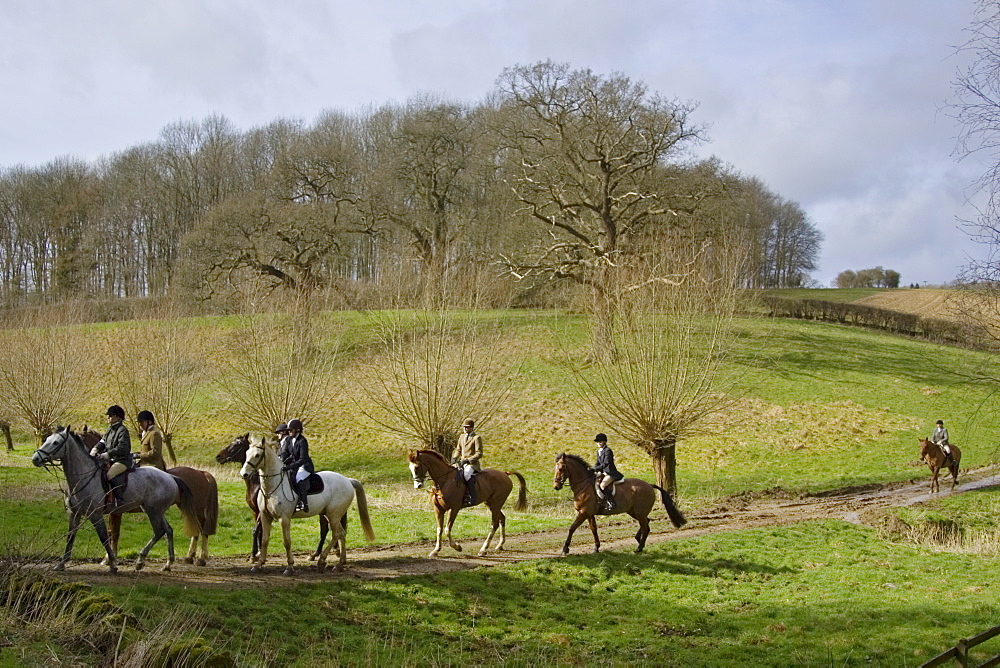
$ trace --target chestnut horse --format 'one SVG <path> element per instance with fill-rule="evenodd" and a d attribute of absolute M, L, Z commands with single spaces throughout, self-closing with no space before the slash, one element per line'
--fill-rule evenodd
<path fill-rule="evenodd" d="M 940 445 L 923 438 L 919 438 L 920 446 L 920 457 L 929 467 L 932 473 L 931 488 L 931 493 L 939 492 L 939 473 L 946 461 L 946 456 Z M 951 452 L 951 460 L 947 467 L 953 478 L 951 490 L 955 488 L 957 481 L 961 456 L 961 450 L 955 445 L 948 444 Z"/>
<path fill-rule="evenodd" d="M 246 489 L 246 503 L 252 512 L 254 520 L 254 529 L 252 535 L 252 549 L 250 560 L 254 562 L 259 552 L 262 528 L 259 517 L 259 508 L 257 504 L 258 493 L 260 489 L 260 476 L 255 470 L 249 477 L 244 478 Z M 232 463 L 245 464 L 246 454 L 250 446 L 249 432 L 236 438 L 216 455 L 216 461 L 220 464 Z M 308 557 L 310 561 L 315 560 L 321 553 L 329 531 L 329 524 L 325 515 L 320 515 L 320 540 L 314 553 Z M 341 520 L 344 530 L 348 527 L 346 513 Z"/>
<path fill-rule="evenodd" d="M 216 533 L 219 507 L 217 481 L 211 473 L 188 467 L 178 466 L 165 471 L 182 480 L 190 489 L 192 496 L 191 502 L 195 513 L 185 513 L 182 506 L 183 531 L 190 541 L 188 553 L 182 562 L 206 566 L 208 557 L 208 537 Z M 107 525 L 114 551 L 117 555 L 122 519 L 121 513 L 108 515 Z M 80 437 L 87 449 L 91 449 L 101 438 L 100 434 L 84 426 Z M 201 543 L 201 555 L 196 558 L 199 539 Z M 106 559 L 101 563 L 106 565 Z"/>
<path fill-rule="evenodd" d="M 655 490 L 659 490 L 663 505 L 673 526 L 678 528 L 686 524 L 686 519 L 674 504 L 668 492 L 660 487 L 640 479 L 626 478 L 615 485 L 614 497 L 615 507 L 610 511 L 604 510 L 595 490 L 595 476 L 586 462 L 579 456 L 563 453 L 556 457 L 554 487 L 558 491 L 567 480 L 573 492 L 577 515 L 570 527 L 562 552 L 568 554 L 573 533 L 585 520 L 589 523 L 595 542 L 594 552 L 599 552 L 600 545 L 595 518 L 597 514 L 606 515 L 626 513 L 638 521 L 640 527 L 634 538 L 638 541 L 637 553 L 642 551 L 650 531 L 649 515 L 655 504 Z"/>
<path fill-rule="evenodd" d="M 451 538 L 452 526 L 458 513 L 463 507 L 466 486 L 460 470 L 451 465 L 444 456 L 434 450 L 411 450 L 407 456 L 415 488 L 420 489 L 428 476 L 435 482 L 432 492 L 437 524 L 436 544 L 429 556 L 436 557 L 442 548 L 442 535 L 446 534 L 450 546 L 460 552 L 463 548 Z M 514 470 L 506 472 L 496 469 L 484 469 L 475 475 L 477 503 L 483 503 L 490 509 L 492 516 L 491 529 L 478 554 L 482 557 L 487 551 L 498 527 L 501 533 L 499 542 L 495 548 L 496 553 L 502 551 L 505 541 L 505 515 L 502 508 L 513 488 L 510 476 L 516 476 L 519 482 L 518 498 L 513 509 L 520 511 L 526 510 L 526 484 L 522 475 Z M 444 523 L 444 516 L 447 511 L 449 515 L 446 529 Z"/>

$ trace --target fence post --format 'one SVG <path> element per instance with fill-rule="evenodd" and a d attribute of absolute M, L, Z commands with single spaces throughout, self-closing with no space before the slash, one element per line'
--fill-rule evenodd
<path fill-rule="evenodd" d="M 955 646 L 957 651 L 955 659 L 963 668 L 967 668 L 968 664 L 968 653 L 969 651 L 968 640 L 963 638 L 958 641 Z"/>

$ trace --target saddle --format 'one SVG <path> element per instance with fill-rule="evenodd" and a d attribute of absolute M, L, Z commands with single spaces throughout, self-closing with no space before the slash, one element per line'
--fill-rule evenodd
<path fill-rule="evenodd" d="M 306 480 L 309 485 L 307 495 L 312 495 L 324 492 L 325 486 L 322 479 L 316 472 L 310 473 Z M 288 478 L 293 490 L 296 489 L 296 484 L 293 472 L 289 472 Z"/>
<path fill-rule="evenodd" d="M 103 489 L 105 493 L 105 502 L 109 504 L 114 504 L 115 500 L 111 481 L 107 475 L 111 462 L 102 462 L 100 465 L 100 478 Z M 116 481 L 120 481 L 119 485 L 123 497 L 127 488 L 128 480 L 128 476 L 137 469 L 133 467 L 127 469 L 116 477 Z"/>
<path fill-rule="evenodd" d="M 469 507 L 477 505 L 475 490 L 475 485 L 476 477 L 479 472 L 474 472 L 469 481 L 465 481 L 464 473 L 462 468 L 458 468 L 456 471 L 456 482 L 461 485 L 465 486 L 466 490 L 463 501 L 463 507 Z"/>

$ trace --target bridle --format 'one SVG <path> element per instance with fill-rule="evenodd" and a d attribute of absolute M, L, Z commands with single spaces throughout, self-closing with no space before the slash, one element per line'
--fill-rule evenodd
<path fill-rule="evenodd" d="M 255 446 L 251 443 L 247 449 L 247 457 L 245 463 L 256 470 L 258 474 L 262 479 L 267 478 L 272 478 L 284 476 L 284 471 L 280 471 L 276 473 L 270 474 L 265 473 L 260 466 L 265 456 L 264 446 Z M 264 495 L 265 500 L 270 498 L 278 491 L 282 489 L 281 480 L 273 493 L 266 493 L 263 483 L 260 487 L 260 493 Z M 283 500 L 291 501 L 295 498 L 289 497 L 286 493 L 282 493 Z M 258 449 L 258 453 L 252 456 L 248 453 L 254 448 Z"/>
<path fill-rule="evenodd" d="M 554 490 L 560 490 L 564 484 L 566 479 L 565 466 L 565 461 L 562 457 L 556 459 L 557 467 L 554 483 Z"/>
<path fill-rule="evenodd" d="M 69 446 L 70 439 L 77 440 L 75 436 L 68 427 L 55 435 L 62 435 L 62 441 L 53 441 L 49 444 L 49 448 L 44 444 L 34 452 L 42 456 L 42 467 L 44 468 L 54 476 L 58 478 L 57 472 L 62 466 L 62 457 L 56 457 L 55 453 L 66 450 L 64 449 Z M 80 488 L 85 486 L 95 477 L 99 475 L 101 471 L 101 467 L 95 463 L 94 469 L 88 474 L 79 474 L 83 481 L 73 487 Z"/>

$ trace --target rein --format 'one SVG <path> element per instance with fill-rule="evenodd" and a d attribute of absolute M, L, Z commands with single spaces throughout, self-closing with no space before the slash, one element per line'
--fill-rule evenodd
<path fill-rule="evenodd" d="M 263 483 L 263 479 L 267 478 L 271 478 L 284 476 L 285 472 L 281 471 L 273 474 L 269 474 L 265 472 L 260 467 L 266 457 L 265 453 L 261 452 L 261 459 L 255 464 L 251 464 L 261 478 L 260 493 L 263 494 L 265 501 L 271 499 L 275 493 L 284 489 L 280 481 L 275 490 L 270 493 L 267 492 Z M 286 492 L 282 492 L 281 500 L 292 502 L 296 500 L 294 497 L 289 497 Z"/>
<path fill-rule="evenodd" d="M 61 482 L 65 480 L 66 485 L 65 490 L 67 497 L 74 495 L 77 489 L 84 487 L 100 474 L 101 470 L 100 466 L 95 463 L 95 467 L 89 474 L 83 473 L 76 474 L 74 477 L 79 476 L 83 481 L 71 486 L 69 476 L 65 474 L 63 465 L 64 457 L 56 458 L 49 452 L 43 449 L 44 448 L 38 448 L 35 453 L 41 453 L 46 457 L 41 466 L 55 478 Z M 63 435 L 62 447 L 66 448 L 70 447 L 70 439 L 71 435 L 67 430 Z M 65 476 L 60 477 L 57 471 L 62 470 Z M 75 436 L 72 440 L 76 441 Z"/>

